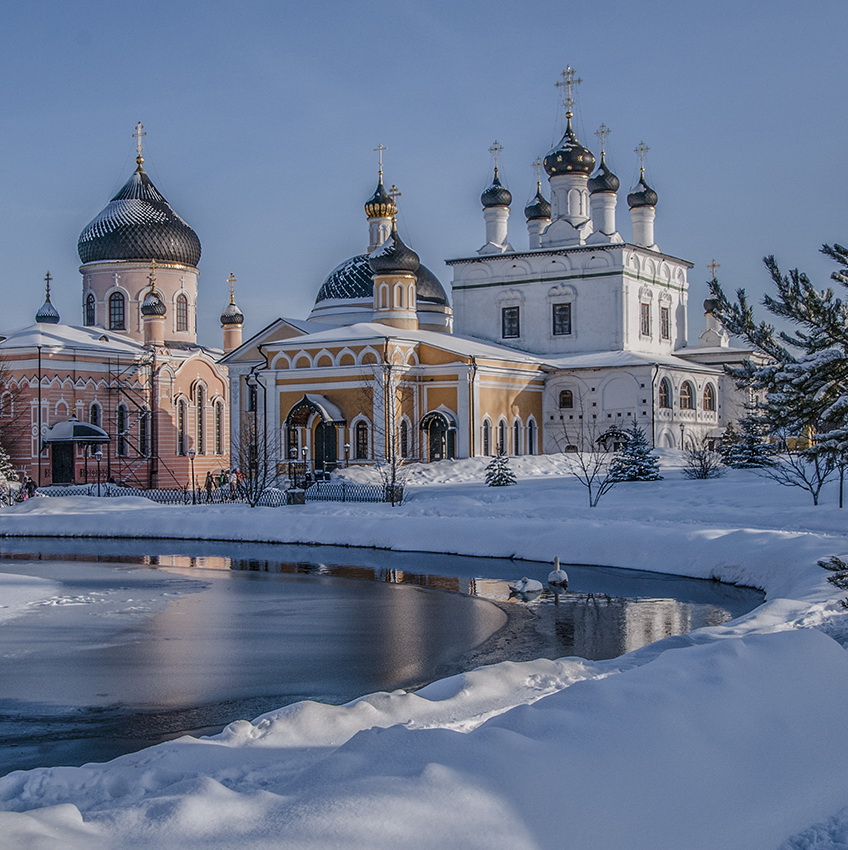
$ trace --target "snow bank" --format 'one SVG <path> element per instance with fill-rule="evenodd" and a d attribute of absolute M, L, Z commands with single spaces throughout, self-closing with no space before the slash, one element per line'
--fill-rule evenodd
<path fill-rule="evenodd" d="M 348 848 L 652 848 L 745 850 L 813 846 L 811 837 L 845 834 L 848 794 L 843 786 L 848 740 L 838 734 L 848 697 L 848 655 L 826 632 L 846 641 L 845 613 L 816 558 L 848 552 L 844 513 L 831 506 L 809 507 L 800 492 L 781 488 L 746 471 L 718 481 L 684 481 L 671 454 L 664 459 L 665 481 L 619 486 L 593 510 L 585 506 L 585 490 L 559 474 L 553 458 L 514 461 L 520 482 L 511 488 L 485 488 L 480 461 L 446 463 L 411 471 L 404 506 L 324 504 L 274 509 L 233 506 L 162 507 L 129 498 L 35 500 L 0 514 L 1 533 L 109 536 L 163 537 L 329 543 L 457 553 L 636 567 L 735 581 L 764 588 L 768 602 L 736 621 L 653 644 L 606 663 L 572 659 L 498 664 L 435 683 L 415 693 L 372 694 L 343 707 L 304 702 L 255 719 L 234 722 L 218 737 L 180 739 L 104 764 L 13 773 L 0 780 L 0 833 L 13 847 Z M 516 575 L 547 576 L 549 564 L 516 568 Z"/>

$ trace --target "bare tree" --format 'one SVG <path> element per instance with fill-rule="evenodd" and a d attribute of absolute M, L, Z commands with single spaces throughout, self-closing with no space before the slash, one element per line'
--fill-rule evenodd
<path fill-rule="evenodd" d="M 278 476 L 276 458 L 273 443 L 264 426 L 264 417 L 245 416 L 239 424 L 238 430 L 232 436 L 231 466 L 241 472 L 242 477 L 237 486 L 237 494 L 246 500 L 251 507 L 257 506 L 264 493 L 271 487 L 276 485 Z"/>
<path fill-rule="evenodd" d="M 608 440 L 606 434 L 599 434 L 595 423 L 587 427 L 581 414 L 577 428 L 571 428 L 563 423 L 561 434 L 554 437 L 558 447 L 564 454 L 565 463 L 569 471 L 586 488 L 590 507 L 596 507 L 602 497 L 608 493 L 619 481 L 615 475 L 612 465 L 617 453 L 608 451 L 606 447 Z"/>
<path fill-rule="evenodd" d="M 710 448 L 706 440 L 702 438 L 701 440 L 690 439 L 684 451 L 684 460 L 683 475 L 689 479 L 713 479 L 722 477 L 726 474 L 727 470 L 719 453 Z"/>
<path fill-rule="evenodd" d="M 785 450 L 773 458 L 775 464 L 755 470 L 758 474 L 786 486 L 798 487 L 810 493 L 814 505 L 818 505 L 821 491 L 825 484 L 832 479 L 837 470 L 838 465 L 833 454 L 812 452 L 807 448 L 799 448 L 790 441 L 785 441 L 786 445 Z"/>

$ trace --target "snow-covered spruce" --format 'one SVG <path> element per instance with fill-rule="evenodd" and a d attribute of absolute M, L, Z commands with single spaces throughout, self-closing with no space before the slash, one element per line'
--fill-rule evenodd
<path fill-rule="evenodd" d="M 488 486 L 508 486 L 516 483 L 516 477 L 509 465 L 509 458 L 501 450 L 497 454 L 486 467 L 485 481 Z"/>
<path fill-rule="evenodd" d="M 652 481 L 661 480 L 658 458 L 649 445 L 644 430 L 634 421 L 630 428 L 623 434 L 625 438 L 624 446 L 620 449 L 610 466 L 611 476 L 615 481 Z"/>

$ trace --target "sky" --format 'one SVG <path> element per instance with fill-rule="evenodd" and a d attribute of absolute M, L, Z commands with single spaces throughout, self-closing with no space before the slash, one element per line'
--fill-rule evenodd
<path fill-rule="evenodd" d="M 595 131 L 602 122 L 613 130 L 607 141 L 607 162 L 621 179 L 617 224 L 627 240 L 631 229 L 624 195 L 638 178 L 637 143 L 647 143 L 647 179 L 659 195 L 655 235 L 661 251 L 690 260 L 690 338 L 700 333 L 709 262 L 715 258 L 721 283 L 759 297 L 770 287 L 761 258 L 773 253 L 784 268 L 804 268 L 823 288 L 833 267 L 818 251 L 822 243 L 848 242 L 845 144 L 848 115 L 839 105 L 848 80 L 842 40 L 848 16 L 843 0 L 744 4 L 612 0 L 594 5 L 548 0 L 517 2 L 369 0 L 151 2 L 141 3 L 35 1 L 8 7 L 0 31 L 0 69 L 4 89 L 0 168 L 0 249 L 3 261 L 4 329 L 28 324 L 43 300 L 43 274 L 53 274 L 54 302 L 66 323 L 82 322 L 77 236 L 133 172 L 135 151 L 134 126 L 145 124 L 145 168 L 161 192 L 202 239 L 199 322 L 201 341 L 220 345 L 219 315 L 227 300 L 227 274 L 233 272 L 248 335 L 280 316 L 306 317 L 323 280 L 336 265 L 367 247 L 368 229 L 362 206 L 376 187 L 377 144 L 385 145 L 385 180 L 401 187 L 399 232 L 448 288 L 447 258 L 473 255 L 486 239 L 479 197 L 491 179 L 491 142 L 502 143 L 501 176 L 514 195 L 509 238 L 517 250 L 528 246 L 523 207 L 535 192 L 534 157 L 545 155 L 564 130 L 558 75 L 570 64 L 583 81 L 576 89 L 575 128 L 581 141 L 598 154 Z"/>

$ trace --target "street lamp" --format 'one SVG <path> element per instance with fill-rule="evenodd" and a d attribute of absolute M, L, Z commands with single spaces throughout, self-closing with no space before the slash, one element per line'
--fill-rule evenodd
<path fill-rule="evenodd" d="M 681 436 L 680 443 L 681 451 L 685 448 L 684 442 L 684 438 L 685 424 L 681 422 L 679 426 Z"/>
<path fill-rule="evenodd" d="M 100 466 L 102 458 L 102 451 L 99 449 L 95 451 L 94 456 L 97 463 L 97 496 L 100 497 L 101 493 L 101 479 Z"/>
<path fill-rule="evenodd" d="M 349 466 L 350 444 L 346 442 L 344 445 L 345 461 L 345 465 L 346 469 Z"/>
<path fill-rule="evenodd" d="M 195 477 L 194 462 L 196 454 L 196 450 L 192 447 L 188 452 L 191 468 L 192 501 L 192 504 L 196 504 L 196 482 Z"/>

